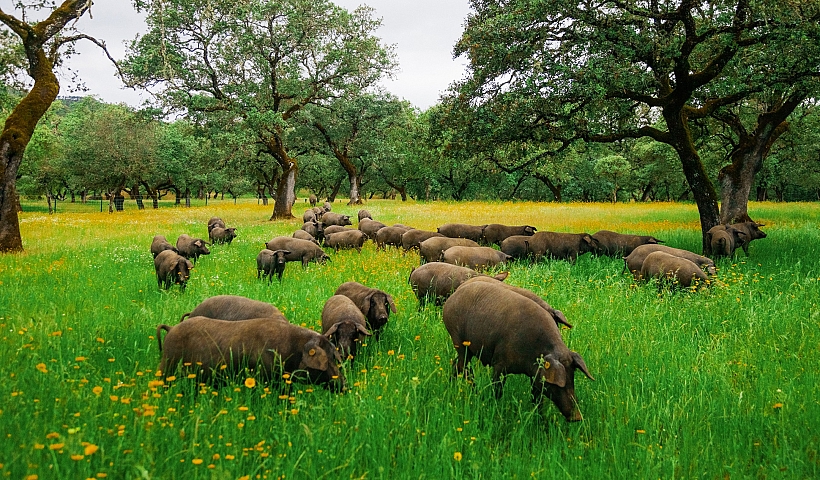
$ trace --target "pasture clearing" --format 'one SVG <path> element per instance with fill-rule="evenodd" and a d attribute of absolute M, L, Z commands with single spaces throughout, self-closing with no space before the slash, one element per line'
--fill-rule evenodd
<path fill-rule="evenodd" d="M 257 281 L 254 260 L 265 241 L 277 235 L 290 235 L 302 222 L 268 222 L 271 208 L 248 201 L 212 201 L 209 206 L 109 213 L 24 213 L 20 219 L 26 253 L 0 257 L 0 373 L 5 380 L 0 387 L 0 476 L 15 478 L 326 478 L 531 478 L 820 478 L 820 231 L 818 204 L 750 204 L 750 213 L 770 236 L 752 243 L 749 256 L 718 261 L 720 282 L 701 292 L 659 293 L 654 285 L 635 285 L 619 260 L 582 256 L 574 266 L 562 261 L 511 264 L 508 283 L 532 289 L 565 314 L 575 329 L 562 331 L 568 347 L 581 353 L 596 381 L 576 375 L 576 389 L 584 421 L 569 425 L 550 402 L 537 409 L 530 401 L 528 378 L 511 377 L 499 401 L 492 396 L 489 371 L 475 364 L 475 385 L 449 378 L 453 349 L 441 320 L 441 309 L 430 305 L 420 312 L 406 279 L 419 258 L 390 249 L 381 253 L 369 242 L 361 253 L 341 251 L 325 266 L 288 264 L 282 284 Z M 319 330 L 321 308 L 339 284 L 352 279 L 394 295 L 398 308 L 379 339 L 362 347 L 355 364 L 345 366 L 349 389 L 343 396 L 306 384 L 292 384 L 284 393 L 276 386 L 238 384 L 184 395 L 186 380 L 154 376 L 159 359 L 155 335 L 157 323 L 174 323 L 203 299 L 220 294 L 237 294 L 273 303 L 293 322 Z M 600 229 L 653 234 L 670 245 L 700 252 L 700 234 L 696 206 L 686 204 L 412 203 L 373 200 L 365 206 L 377 220 L 431 229 L 446 222 L 530 224 L 542 230 L 595 232 Z M 215 214 L 239 229 L 232 245 L 212 246 L 212 254 L 199 260 L 185 293 L 157 290 L 149 245 L 154 234 L 164 234 L 172 243 L 180 233 L 207 238 L 206 221 Z M 333 210 L 355 215 L 356 209 L 337 203 Z M 301 216 L 301 199 L 293 213 Z"/>

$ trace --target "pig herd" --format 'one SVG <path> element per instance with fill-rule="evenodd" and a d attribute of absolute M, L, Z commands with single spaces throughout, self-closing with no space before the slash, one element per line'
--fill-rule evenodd
<path fill-rule="evenodd" d="M 707 284 L 716 273 L 713 259 L 668 246 L 653 236 L 630 235 L 604 230 L 594 233 L 539 232 L 534 226 L 444 224 L 434 232 L 397 224 L 390 226 L 374 220 L 367 210 L 358 211 L 358 229 L 353 229 L 350 217 L 332 212 L 330 204 L 306 210 L 303 227 L 291 236 L 273 238 L 257 256 L 257 278 L 281 279 L 287 262 L 324 263 L 330 258 L 322 248 L 361 250 L 364 241 L 373 240 L 379 250 L 392 247 L 419 251 L 421 265 L 410 272 L 409 282 L 422 308 L 428 300 L 442 306 L 442 320 L 455 348 L 453 376 L 468 375 L 467 365 L 473 357 L 492 368 L 494 392 L 500 398 L 506 374 L 523 374 L 531 377 L 533 399 L 549 398 L 569 422 L 581 420 L 574 384 L 576 370 L 594 380 L 581 355 L 567 348 L 560 333 L 561 327 L 573 328 L 566 316 L 532 291 L 503 283 L 509 273 L 483 273 L 510 260 L 535 261 L 545 257 L 573 262 L 584 253 L 622 258 L 636 280 L 655 278 L 684 288 Z M 345 378 L 340 364 L 356 359 L 358 346 L 367 337 L 378 337 L 397 307 L 391 294 L 354 282 L 345 282 L 325 303 L 321 314 L 322 334 L 290 323 L 274 305 L 238 296 L 224 295 L 208 298 L 173 326 L 158 325 L 157 340 L 161 355 L 159 370 L 167 375 L 179 368 L 196 375 L 201 382 L 219 385 L 247 369 L 266 382 L 286 376 L 323 385 L 335 392 L 345 391 Z M 174 246 L 158 234 L 150 245 L 160 289 L 178 283 L 183 291 L 198 257 L 210 253 L 203 239 L 181 235 Z M 713 228 L 709 237 L 715 256 L 731 256 L 739 246 L 748 254 L 748 242 L 766 236 L 755 222 Z M 210 243 L 231 243 L 237 232 L 215 216 L 207 223 Z"/>

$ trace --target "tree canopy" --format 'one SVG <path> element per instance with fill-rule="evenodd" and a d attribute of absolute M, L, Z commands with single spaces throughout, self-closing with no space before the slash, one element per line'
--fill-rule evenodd
<path fill-rule="evenodd" d="M 137 7 L 147 12 L 148 32 L 133 42 L 123 65 L 128 83 L 154 91 L 160 105 L 189 116 L 194 122 L 244 128 L 252 133 L 259 152 L 275 159 L 277 171 L 270 173 L 277 184 L 272 218 L 290 217 L 299 163 L 291 136 L 300 112 L 308 105 L 322 105 L 367 89 L 394 68 L 393 53 L 373 33 L 380 23 L 368 6 L 349 12 L 325 0 L 229 0 L 215 3 L 207 0 L 135 0 Z"/>

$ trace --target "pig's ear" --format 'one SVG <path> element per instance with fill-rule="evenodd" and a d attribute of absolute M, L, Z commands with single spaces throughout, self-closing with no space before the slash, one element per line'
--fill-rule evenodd
<path fill-rule="evenodd" d="M 370 312 L 370 308 L 372 301 L 372 297 L 375 292 L 372 292 L 362 299 L 360 306 L 359 306 L 362 312 L 365 316 L 366 317 L 368 316 Z"/>
<path fill-rule="evenodd" d="M 576 352 L 572 351 L 571 354 L 573 361 L 574 366 L 580 370 L 585 374 L 587 378 L 594 381 L 595 380 L 591 375 L 588 370 L 582 357 Z"/>
<path fill-rule="evenodd" d="M 503 272 L 502 272 L 493 277 L 495 279 L 503 282 L 509 275 L 509 272 L 507 271 Z"/>
<path fill-rule="evenodd" d="M 388 294 L 386 297 L 389 305 L 392 312 L 395 313 L 397 312 L 397 309 L 392 296 Z"/>
<path fill-rule="evenodd" d="M 549 355 L 544 358 L 543 371 L 544 369 L 544 381 L 562 388 L 566 386 L 566 370 L 562 364 L 553 356 Z"/>
<path fill-rule="evenodd" d="M 338 328 L 338 322 L 330 327 L 331 328 L 326 332 L 322 334 L 329 339 L 332 335 L 332 334 L 336 332 Z"/>
<path fill-rule="evenodd" d="M 369 336 L 373 335 L 372 334 L 372 333 L 368 331 L 365 327 L 359 324 L 357 324 L 357 331 L 358 331 L 364 335 Z"/>
<path fill-rule="evenodd" d="M 307 344 L 303 353 L 303 363 L 309 368 L 322 371 L 327 370 L 328 366 L 328 358 L 326 352 L 315 344 L 313 345 Z"/>

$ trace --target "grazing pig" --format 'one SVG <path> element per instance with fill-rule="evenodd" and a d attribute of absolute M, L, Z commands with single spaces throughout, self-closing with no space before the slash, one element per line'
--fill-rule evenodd
<path fill-rule="evenodd" d="M 299 230 L 295 231 L 291 237 L 310 241 L 316 244 L 317 245 L 319 245 L 319 243 L 311 234 L 304 230 Z"/>
<path fill-rule="evenodd" d="M 273 251 L 282 250 L 289 252 L 284 255 L 288 262 L 297 261 L 302 261 L 302 268 L 306 268 L 309 262 L 314 261 L 323 265 L 330 258 L 320 247 L 310 241 L 289 237 L 276 237 L 265 244 L 266 248 Z"/>
<path fill-rule="evenodd" d="M 715 264 L 713 260 L 707 257 L 696 254 L 687 250 L 670 247 L 662 245 L 641 245 L 634 249 L 628 256 L 624 257 L 625 269 L 632 273 L 636 280 L 640 280 L 640 271 L 646 256 L 655 251 L 662 251 L 679 257 L 686 258 L 702 268 L 703 271 L 709 275 L 716 275 Z"/>
<path fill-rule="evenodd" d="M 398 248 L 402 245 L 402 236 L 410 229 L 398 226 L 391 226 L 389 227 L 383 227 L 377 231 L 376 238 L 377 249 L 384 249 L 386 245 L 392 245 Z"/>
<path fill-rule="evenodd" d="M 414 229 L 410 229 L 404 233 L 401 238 L 401 245 L 405 252 L 418 248 L 420 243 L 421 242 L 434 237 L 443 237 L 445 236 L 437 232 Z"/>
<path fill-rule="evenodd" d="M 215 227 L 209 232 L 209 236 L 212 244 L 222 244 L 226 243 L 230 245 L 233 239 L 236 238 L 236 228 L 229 228 Z"/>
<path fill-rule="evenodd" d="M 177 249 L 167 241 L 166 237 L 162 235 L 154 235 L 150 248 L 153 258 L 156 258 L 159 253 L 163 251 L 168 250 L 179 253 Z"/>
<path fill-rule="evenodd" d="M 509 255 L 514 259 L 520 259 L 527 258 L 530 254 L 530 253 L 528 244 L 532 236 L 520 235 L 516 235 L 505 238 L 501 244 L 501 251 Z"/>
<path fill-rule="evenodd" d="M 219 387 L 228 379 L 243 375 L 246 369 L 254 372 L 260 380 L 267 383 L 286 374 L 296 379 L 325 385 L 332 391 L 343 392 L 345 385 L 345 379 L 338 366 L 341 360 L 328 338 L 307 328 L 280 321 L 272 321 L 268 318 L 249 319 L 241 321 L 228 321 L 195 316 L 173 327 L 162 325 L 157 326 L 157 341 L 162 353 L 159 369 L 165 376 L 172 375 L 178 368 L 182 370 L 182 375 L 195 374 L 198 381 Z M 168 331 L 163 346 L 160 335 L 162 330 Z"/>
<path fill-rule="evenodd" d="M 644 261 L 641 268 L 641 278 L 646 279 L 655 278 L 672 280 L 674 284 L 683 287 L 690 287 L 697 282 L 705 285 L 709 283 L 709 279 L 699 266 L 690 260 L 660 251 L 649 253 Z"/>
<path fill-rule="evenodd" d="M 481 363 L 492 367 L 495 396 L 499 399 L 503 393 L 504 376 L 512 374 L 524 374 L 534 379 L 532 391 L 536 403 L 544 396 L 552 400 L 567 421 L 578 421 L 582 419 L 577 403 L 574 386 L 574 377 L 576 368 L 594 381 L 581 356 L 566 347 L 553 317 L 535 302 L 528 298 L 496 284 L 481 282 L 475 282 L 460 286 L 445 303 L 443 309 L 443 320 L 457 353 L 454 366 L 454 376 L 463 375 L 466 366 L 473 357 L 478 357 Z"/>
<path fill-rule="evenodd" d="M 330 212 L 332 208 L 332 204 L 329 202 L 327 201 L 323 203 L 322 209 L 326 212 Z"/>
<path fill-rule="evenodd" d="M 505 239 L 512 236 L 532 236 L 537 231 L 536 227 L 526 225 L 522 226 L 507 226 L 499 224 L 489 224 L 484 229 L 484 239 L 487 244 L 491 245 L 495 244 L 500 246 Z"/>
<path fill-rule="evenodd" d="M 218 217 L 213 217 L 211 218 L 210 218 L 207 224 L 207 228 L 209 233 L 213 228 L 217 227 L 226 228 L 226 225 L 222 219 Z"/>
<path fill-rule="evenodd" d="M 748 253 L 749 243 L 754 240 L 759 239 L 766 238 L 767 234 L 758 228 L 766 225 L 750 221 L 748 222 L 737 223 L 731 225 L 733 228 L 741 232 L 739 236 L 739 241 L 737 246 L 742 248 L 746 256 L 748 257 Z"/>
<path fill-rule="evenodd" d="M 178 237 L 176 244 L 176 247 L 180 254 L 186 258 L 193 259 L 194 264 L 201 255 L 210 255 L 210 250 L 206 247 L 207 243 L 203 239 L 190 237 L 188 234 L 183 234 Z"/>
<path fill-rule="evenodd" d="M 443 225 L 437 229 L 438 233 L 451 238 L 466 238 L 474 241 L 480 244 L 484 239 L 484 230 L 488 225 L 476 226 L 457 223 L 449 223 Z"/>
<path fill-rule="evenodd" d="M 349 231 L 353 230 L 353 229 L 342 226 L 334 225 L 329 225 L 324 228 L 324 233 L 325 237 L 331 234 L 345 231 Z"/>
<path fill-rule="evenodd" d="M 322 216 L 322 221 L 325 226 L 336 225 L 341 226 L 352 225 L 352 223 L 349 216 L 331 212 L 327 212 Z"/>
<path fill-rule="evenodd" d="M 643 245 L 664 243 L 663 241 L 651 236 L 644 236 L 627 234 L 623 234 L 606 230 L 600 230 L 591 236 L 597 242 L 596 253 L 600 255 L 614 257 L 620 257 L 627 256 L 637 247 Z"/>
<path fill-rule="evenodd" d="M 372 216 L 369 211 L 364 209 L 360 209 L 358 212 L 358 222 L 360 222 L 364 219 L 366 218 L 372 220 Z"/>
<path fill-rule="evenodd" d="M 468 268 L 441 262 L 429 262 L 413 270 L 409 277 L 409 282 L 419 301 L 419 308 L 423 307 L 430 298 L 436 305 L 440 304 L 445 300 L 463 283 L 471 278 L 479 276 L 487 276 Z M 509 272 L 503 272 L 493 277 L 489 277 L 501 282 L 507 278 Z"/>
<path fill-rule="evenodd" d="M 445 250 L 451 247 L 457 246 L 476 247 L 480 246 L 475 241 L 463 238 L 433 237 L 419 243 L 419 251 L 421 259 L 421 263 L 441 261 Z"/>
<path fill-rule="evenodd" d="M 597 246 L 597 242 L 587 233 L 574 234 L 570 233 L 546 232 L 536 232 L 527 242 L 529 252 L 533 254 L 536 260 L 544 256 L 557 259 L 568 260 L 574 263 L 578 256 L 588 252 L 594 252 Z"/>
<path fill-rule="evenodd" d="M 284 316 L 275 306 L 268 303 L 236 295 L 218 295 L 209 298 L 203 301 L 190 312 L 183 315 L 180 322 L 189 316 L 193 317 L 200 316 L 215 319 L 230 321 L 237 321 L 258 318 L 267 318 L 287 322 L 287 320 Z"/>
<path fill-rule="evenodd" d="M 342 295 L 348 297 L 359 309 L 366 319 L 367 324 L 377 335 L 382 327 L 388 322 L 389 317 L 391 310 L 394 314 L 397 310 L 392 296 L 381 290 L 375 288 L 371 288 L 357 282 L 350 281 L 344 283 L 338 287 L 334 295 Z"/>
<path fill-rule="evenodd" d="M 303 223 L 309 223 L 317 220 L 315 212 L 311 209 L 309 209 L 304 212 L 303 217 Z"/>
<path fill-rule="evenodd" d="M 710 246 L 711 254 L 715 257 L 733 257 L 735 250 L 741 242 L 741 237 L 746 234 L 730 225 L 718 225 L 711 228 L 707 233 L 707 240 Z"/>
<path fill-rule="evenodd" d="M 352 359 L 356 356 L 357 345 L 364 337 L 373 335 L 366 328 L 366 320 L 363 314 L 351 299 L 343 295 L 334 295 L 327 300 L 323 308 L 321 317 L 322 321 L 323 335 L 329 338 L 341 353 L 342 358 Z"/>
<path fill-rule="evenodd" d="M 469 279 L 461 285 L 466 285 L 475 282 L 485 282 L 500 286 L 508 290 L 513 291 L 532 300 L 551 315 L 557 324 L 561 324 L 573 329 L 573 327 L 568 321 L 562 311 L 553 308 L 539 296 L 533 292 L 524 288 L 518 287 L 502 282 L 498 282 L 495 278 L 487 276 L 477 276 Z"/>
<path fill-rule="evenodd" d="M 363 218 L 360 222 L 359 220 L 358 229 L 365 233 L 369 239 L 376 240 L 376 235 L 379 230 L 386 227 L 386 225 L 380 222 L 372 220 L 367 218 Z"/>
<path fill-rule="evenodd" d="M 354 248 L 359 252 L 361 252 L 362 247 L 367 238 L 365 234 L 359 230 L 347 229 L 344 231 L 337 232 L 329 235 L 325 234 L 325 246 L 332 248 L 337 252 L 341 249 L 349 249 Z"/>
<path fill-rule="evenodd" d="M 171 250 L 164 250 L 157 255 L 154 260 L 156 276 L 159 288 L 169 289 L 172 284 L 179 284 L 181 292 L 184 292 L 190 276 L 190 271 L 193 267 L 192 263 L 184 257 Z"/>
<path fill-rule="evenodd" d="M 482 270 L 502 264 L 512 258 L 510 255 L 490 247 L 485 247 L 455 246 L 444 251 L 442 259 L 446 263 L 464 266 L 477 270 Z"/>
<path fill-rule="evenodd" d="M 325 210 L 321 207 L 316 206 L 312 208 L 313 211 L 316 216 L 316 221 L 321 221 L 323 214 L 324 216 Z"/>
<path fill-rule="evenodd" d="M 256 258 L 257 264 L 257 278 L 264 279 L 267 275 L 270 284 L 275 274 L 280 283 L 281 283 L 287 260 L 287 256 L 291 253 L 289 250 L 271 250 L 266 248 L 260 251 Z"/>
<path fill-rule="evenodd" d="M 315 240 L 320 241 L 324 240 L 324 225 L 322 222 L 314 221 L 308 223 L 304 223 L 301 229 L 311 235 Z"/>
<path fill-rule="evenodd" d="M 308 200 L 311 207 L 315 207 L 318 201 L 318 199 L 316 195 L 314 194 L 310 194 Z"/>

